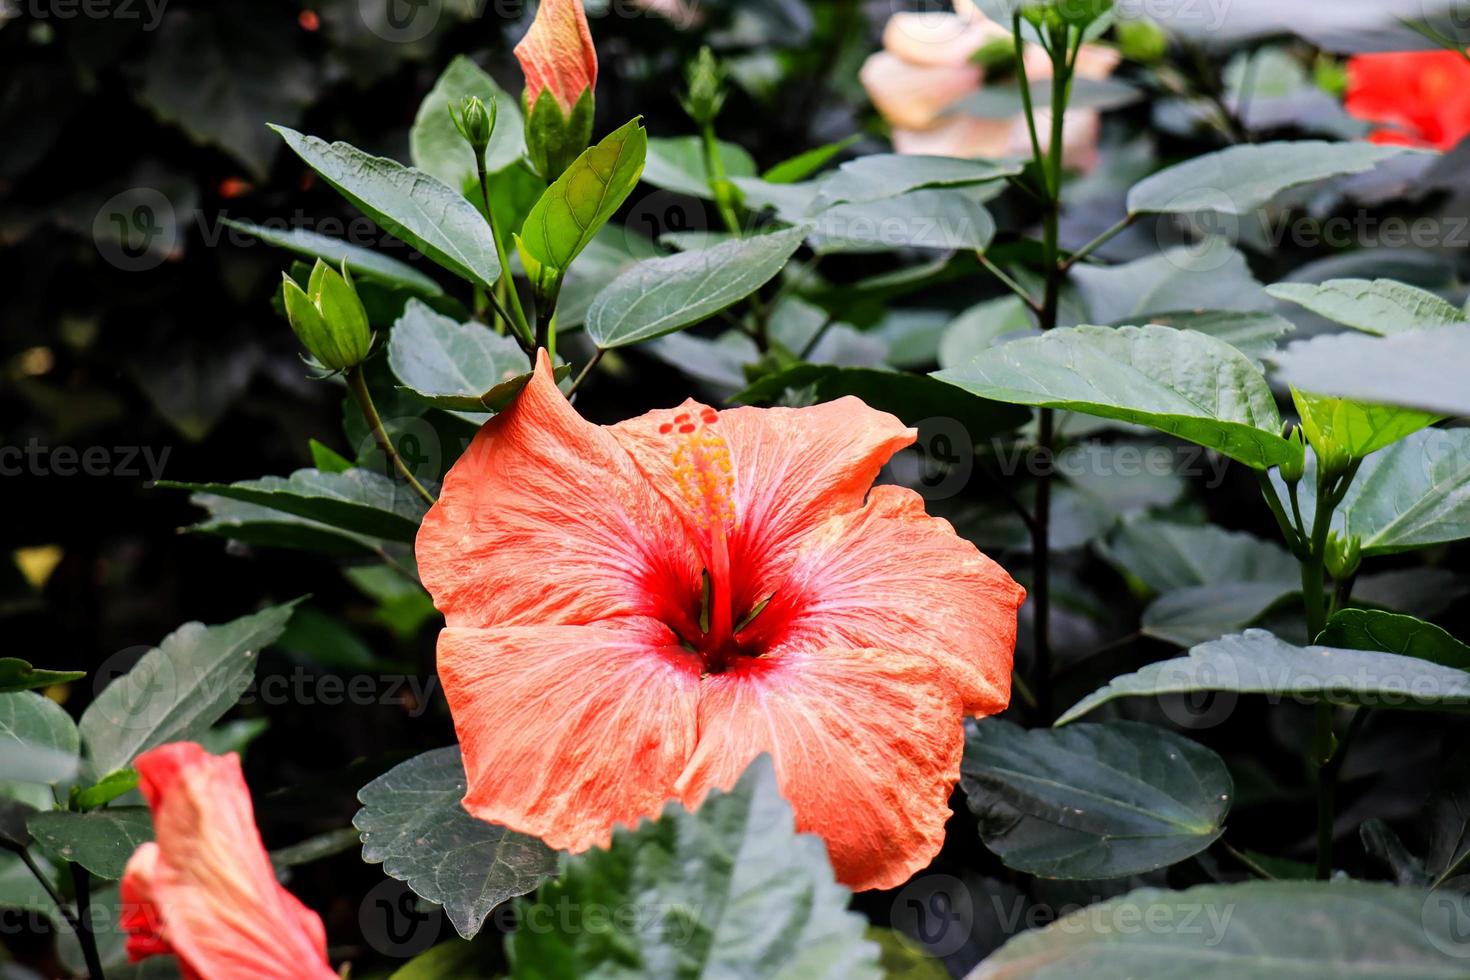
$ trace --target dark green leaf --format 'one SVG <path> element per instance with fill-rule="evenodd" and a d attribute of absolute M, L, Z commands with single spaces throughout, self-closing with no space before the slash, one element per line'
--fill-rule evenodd
<path fill-rule="evenodd" d="M 1079 910 L 1049 926 L 1020 933 L 982 963 L 969 980 L 1108 978 L 1148 977 L 1152 980 L 1221 980 L 1250 977 L 1346 978 L 1353 977 L 1455 978 L 1465 974 L 1463 918 L 1458 896 L 1354 881 L 1282 882 L 1197 886 L 1184 891 L 1145 889 Z"/>
<path fill-rule="evenodd" d="M 1194 247 L 1174 247 L 1116 266 L 1077 266 L 1070 273 L 1087 308 L 1086 322 L 1117 325 L 1151 323 L 1156 316 L 1169 325 L 1188 327 L 1189 323 L 1172 323 L 1169 318 L 1181 311 L 1236 312 L 1261 312 L 1269 309 L 1271 301 L 1251 271 L 1244 255 L 1219 236 Z M 1074 325 L 1065 320 L 1060 325 Z"/>
<path fill-rule="evenodd" d="M 93 773 L 108 774 L 129 765 L 140 753 L 163 743 L 197 738 L 234 705 L 253 679 L 259 652 L 281 634 L 297 603 L 292 601 L 215 627 L 193 622 L 183 625 L 142 657 L 129 672 L 113 680 L 86 709 L 78 726 Z"/>
<path fill-rule="evenodd" d="M 693 815 L 671 803 L 659 820 L 643 823 L 635 830 L 615 829 L 611 848 L 568 857 L 560 878 L 541 887 L 534 899 L 519 902 L 520 921 L 555 923 L 550 929 L 518 929 L 508 937 L 507 950 L 514 980 L 612 975 L 684 978 L 735 976 L 878 979 L 877 948 L 863 939 L 864 919 L 848 910 L 849 892 L 835 882 L 821 839 L 796 833 L 789 805 L 781 798 L 769 757 L 758 758 L 728 793 L 713 792 Z M 579 915 L 557 918 L 562 907 L 585 913 L 595 908 L 644 910 L 642 915 L 613 917 L 609 928 L 594 928 Z"/>
<path fill-rule="evenodd" d="M 708 248 L 645 260 L 631 267 L 597 295 L 587 314 L 585 327 L 589 337 L 601 348 L 614 348 L 645 341 L 704 320 L 756 291 L 780 273 L 805 238 L 803 230 L 793 229 L 731 241 Z"/>
<path fill-rule="evenodd" d="M 1357 142 L 1290 141 L 1235 146 L 1200 156 L 1166 169 L 1135 185 L 1128 195 L 1127 204 L 1130 213 L 1191 213 L 1208 212 L 1243 217 L 1257 211 L 1285 190 L 1334 177 L 1365 172 L 1382 162 L 1405 153 L 1404 148 Z"/>
<path fill-rule="evenodd" d="M 1267 292 L 1274 298 L 1297 304 L 1325 318 L 1367 333 L 1386 336 L 1467 321 L 1462 311 L 1431 292 L 1393 280 L 1336 279 L 1317 284 L 1286 282 L 1268 287 Z"/>
<path fill-rule="evenodd" d="M 670 138 L 652 138 L 648 140 L 646 165 L 641 179 L 654 186 L 678 193 L 709 200 L 714 198 L 705 164 L 702 139 L 696 135 Z M 738 145 L 719 141 L 718 149 L 727 177 L 754 177 L 757 172 L 755 162 L 745 150 Z"/>
<path fill-rule="evenodd" d="M 190 531 L 210 534 L 260 547 L 302 549 L 340 556 L 377 556 L 384 542 L 266 507 L 208 494 L 196 494 L 190 497 L 191 503 L 207 510 L 210 515 L 207 519 L 189 527 Z"/>
<path fill-rule="evenodd" d="M 347 827 L 319 834 L 300 842 L 269 852 L 272 865 L 277 868 L 290 868 L 312 863 L 356 848 L 360 843 L 359 833 L 355 828 Z"/>
<path fill-rule="evenodd" d="M 1023 169 L 1017 164 L 951 157 L 898 154 L 873 154 L 848 161 L 821 184 L 821 199 L 829 205 L 846 202 L 861 203 L 894 197 L 925 188 L 957 187 L 993 181 L 1020 174 Z"/>
<path fill-rule="evenodd" d="M 2 657 L 0 661 L 0 693 L 7 693 L 30 690 L 68 683 L 86 676 L 85 671 L 57 671 L 33 667 L 28 661 L 13 657 Z"/>
<path fill-rule="evenodd" d="M 1317 642 L 1325 646 L 1359 650 L 1388 652 L 1470 671 L 1470 648 L 1440 627 L 1408 615 L 1368 609 L 1344 609 L 1333 615 Z"/>
<path fill-rule="evenodd" d="M 810 220 L 809 232 L 813 248 L 822 254 L 884 252 L 904 248 L 985 250 L 996 232 L 994 221 L 973 190 L 968 188 L 936 188 L 876 199 L 838 204 L 823 210 Z"/>
<path fill-rule="evenodd" d="M 1300 584 L 1268 580 L 1227 582 L 1175 590 L 1161 596 L 1144 610 L 1140 626 L 1141 633 L 1184 647 L 1191 647 L 1243 629 L 1251 625 L 1284 600 L 1299 593 Z"/>
<path fill-rule="evenodd" d="M 77 771 L 79 747 L 78 727 L 64 709 L 54 701 L 29 691 L 0 694 L 0 781 L 55 784 L 71 779 Z"/>
<path fill-rule="evenodd" d="M 457 413 L 474 424 L 483 423 L 489 416 L 481 399 L 483 395 L 503 383 L 528 374 L 531 368 L 528 358 L 512 337 L 498 334 L 479 322 L 460 323 L 431 309 L 426 305 L 412 299 L 393 328 L 388 347 L 389 364 L 398 380 L 416 395 L 436 404 L 443 398 L 474 398 L 478 410 Z"/>
<path fill-rule="evenodd" d="M 1272 542 L 1241 532 L 1233 532 L 1211 525 L 1185 525 L 1145 516 L 1125 521 L 1101 552 L 1112 565 L 1137 577 L 1154 592 L 1162 594 L 1185 588 L 1237 582 L 1268 581 L 1292 586 L 1300 583 L 1299 563 L 1286 551 Z"/>
<path fill-rule="evenodd" d="M 358 798 L 364 806 L 352 820 L 361 835 L 364 862 L 382 864 L 387 875 L 404 881 L 419 895 L 442 906 L 461 937 L 473 938 L 492 909 L 506 899 L 529 892 L 557 871 L 557 854 L 535 838 L 471 817 L 460 804 L 467 787 L 458 746 L 431 751 L 401 764 L 359 790 Z"/>
<path fill-rule="evenodd" d="M 855 134 L 843 140 L 817 147 L 782 161 L 765 171 L 761 176 L 762 180 L 775 184 L 792 183 L 804 180 L 821 170 L 826 164 L 857 142 L 861 137 Z"/>
<path fill-rule="evenodd" d="M 1413 408 L 1448 416 L 1470 415 L 1470 386 L 1464 382 L 1470 375 L 1470 327 L 1452 326 L 1380 338 L 1351 334 L 1328 335 L 1294 343 L 1273 357 L 1283 381 L 1302 390 L 1369 403 Z"/>
<path fill-rule="evenodd" d="M 85 811 L 95 809 L 137 788 L 140 779 L 139 772 L 128 767 L 108 774 L 92 785 L 83 789 L 74 789 L 72 793 L 73 808 Z"/>
<path fill-rule="evenodd" d="M 1158 326 L 1113 328 L 1085 326 L 1051 331 L 1041 337 L 1019 340 L 986 351 L 962 368 L 939 372 L 933 376 L 981 397 L 1011 403 L 1065 409 L 1146 425 L 1216 450 L 1253 468 L 1262 469 L 1301 457 L 1300 447 L 1281 437 L 1281 417 L 1265 379 L 1246 356 L 1223 341 L 1197 333 Z"/>
<path fill-rule="evenodd" d="M 1128 722 L 1026 731 L 1013 723 L 992 719 L 968 726 L 961 784 L 979 821 L 981 838 L 1009 867 L 1048 878 L 1095 879 L 1122 877 L 1172 865 L 1203 850 L 1221 835 L 1234 791 L 1228 770 L 1212 751 L 1161 728 Z"/>
<path fill-rule="evenodd" d="M 33 814 L 28 821 L 28 829 L 37 842 L 58 858 L 80 865 L 100 878 L 115 880 L 121 879 L 126 864 L 138 845 L 153 838 L 152 821 L 147 807 L 116 807 L 81 813 L 62 811 L 50 811 Z"/>
<path fill-rule="evenodd" d="M 344 142 L 329 143 L 284 127 L 273 127 L 296 153 L 328 183 L 384 229 L 422 252 L 430 259 L 472 283 L 490 290 L 502 274 L 489 226 L 478 210 L 456 189 L 427 174 L 383 157 L 374 157 Z"/>
<path fill-rule="evenodd" d="M 1215 691 L 1264 694 L 1309 703 L 1322 701 L 1345 706 L 1457 711 L 1470 711 L 1470 673 L 1411 657 L 1320 646 L 1296 647 L 1258 628 L 1195 646 L 1186 657 L 1148 665 L 1135 673 L 1119 676 L 1066 711 L 1057 722 L 1062 725 L 1120 697 Z"/>
<path fill-rule="evenodd" d="M 431 278 L 407 264 L 367 248 L 302 228 L 274 228 L 236 219 L 221 219 L 221 224 L 308 258 L 320 258 L 337 269 L 344 263 L 354 276 L 377 280 L 388 285 L 401 287 L 416 293 L 432 296 L 443 295 L 443 288 Z"/>
<path fill-rule="evenodd" d="M 954 390 L 925 376 L 865 368 L 848 368 L 831 365 L 799 364 L 763 378 L 732 398 L 748 405 L 780 401 L 787 392 L 803 392 L 814 402 L 823 402 L 850 395 L 859 398 L 872 407 L 895 414 L 911 426 L 932 418 L 954 419 L 964 427 L 970 439 L 976 443 L 991 435 L 1013 431 L 1028 420 L 1027 413 L 1002 404 L 955 396 Z"/>
<path fill-rule="evenodd" d="M 1276 350 L 1279 339 L 1295 329 L 1292 323 L 1279 315 L 1261 312 L 1215 310 L 1199 312 L 1166 312 L 1151 314 L 1146 318 L 1149 323 L 1191 330 L 1225 341 L 1258 362 Z"/>
<path fill-rule="evenodd" d="M 236 500 L 279 511 L 358 534 L 409 543 L 413 541 L 426 507 L 421 499 L 403 483 L 371 471 L 356 468 L 343 473 L 330 473 L 312 469 L 295 471 L 289 478 L 267 477 L 231 484 L 194 484 L 160 481 L 159 487 L 185 490 Z"/>

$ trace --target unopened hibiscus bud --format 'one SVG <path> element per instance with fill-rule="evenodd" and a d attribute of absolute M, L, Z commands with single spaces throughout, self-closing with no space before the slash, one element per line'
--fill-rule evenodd
<path fill-rule="evenodd" d="M 586 149 L 591 140 L 598 61 L 581 0 L 542 0 L 530 29 L 514 50 L 527 82 L 522 96 L 526 120 L 526 144 L 531 163 L 546 181 L 554 181 Z"/>
<path fill-rule="evenodd" d="M 680 96 L 681 105 L 696 124 L 702 127 L 712 124 L 722 109 L 726 96 L 726 72 L 709 47 L 705 46 L 686 70 L 687 92 Z"/>
<path fill-rule="evenodd" d="M 492 97 L 489 109 L 478 96 L 465 96 L 457 113 L 454 105 L 450 103 L 449 112 L 456 129 L 481 159 L 491 139 L 497 116 L 497 105 Z"/>
<path fill-rule="evenodd" d="M 1116 26 L 1120 49 L 1125 58 L 1141 64 L 1154 64 L 1162 60 L 1167 51 L 1168 36 L 1153 20 L 1144 19 L 1120 21 Z"/>
<path fill-rule="evenodd" d="M 305 291 L 290 276 L 283 276 L 283 300 L 290 325 L 311 356 L 322 366 L 331 371 L 343 371 L 359 365 L 367 356 L 371 347 L 372 336 L 366 312 L 356 292 L 344 261 L 340 272 L 319 259 L 314 267 Z"/>
<path fill-rule="evenodd" d="M 1328 536 L 1324 558 L 1325 568 L 1335 581 L 1341 581 L 1355 575 L 1361 563 L 1361 541 L 1357 536 L 1345 537 L 1333 530 Z"/>
<path fill-rule="evenodd" d="M 1304 475 L 1305 459 L 1305 441 L 1301 428 L 1289 423 L 1283 428 L 1283 438 L 1297 444 L 1298 449 L 1288 461 L 1281 464 L 1279 468 L 1282 479 L 1288 484 L 1294 484 L 1300 482 Z"/>

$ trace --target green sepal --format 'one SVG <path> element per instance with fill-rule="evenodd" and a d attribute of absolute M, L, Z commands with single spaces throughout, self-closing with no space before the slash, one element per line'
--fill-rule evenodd
<path fill-rule="evenodd" d="M 595 99 L 590 89 L 584 91 L 568 116 L 549 89 L 543 89 L 533 106 L 523 104 L 525 111 L 525 133 L 528 156 L 534 169 L 549 183 L 554 182 L 580 155 L 589 146 L 592 136 Z"/>
<path fill-rule="evenodd" d="M 341 371 L 354 367 L 367 357 L 372 343 L 372 332 L 366 311 L 358 296 L 345 262 L 338 271 L 318 258 L 310 274 L 305 291 L 288 275 L 283 275 L 283 304 L 291 327 L 312 358 L 328 371 Z"/>

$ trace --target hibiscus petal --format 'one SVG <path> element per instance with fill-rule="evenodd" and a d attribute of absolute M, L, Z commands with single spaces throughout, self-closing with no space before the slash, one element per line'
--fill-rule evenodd
<path fill-rule="evenodd" d="M 679 519 L 658 494 L 651 493 L 643 476 L 608 431 L 581 418 L 556 387 L 548 357 L 540 354 L 534 376 L 511 408 L 489 421 L 446 476 L 438 503 L 427 513 L 416 540 L 419 575 L 451 627 L 492 627 L 538 624 L 582 624 L 618 615 L 673 615 L 659 606 L 671 596 L 687 596 L 697 587 L 699 566 Z"/>
<path fill-rule="evenodd" d="M 694 747 L 700 678 L 699 658 L 678 646 L 668 628 L 649 620 L 630 619 L 591 626 L 443 630 L 438 645 L 438 670 L 462 749 L 468 786 L 463 806 L 473 815 L 541 838 L 554 848 L 575 851 L 610 843 L 612 827 L 659 814 Z"/>
<path fill-rule="evenodd" d="M 686 806 L 696 807 L 712 788 L 730 788 L 751 760 L 765 751 L 772 755 L 782 793 L 792 805 L 798 830 L 823 836 L 838 880 L 857 890 L 894 887 L 928 864 L 941 848 L 949 812 L 948 799 L 958 777 L 963 744 L 960 704 L 949 681 L 929 659 L 889 651 L 826 649 L 810 652 L 788 651 L 742 662 L 730 671 L 706 678 L 699 711 L 699 743 L 677 786 Z"/>
<path fill-rule="evenodd" d="M 730 553 L 735 564 L 733 592 L 737 603 L 744 610 L 769 595 L 768 573 L 797 539 L 835 514 L 858 510 L 883 465 L 899 450 L 915 441 L 917 433 L 892 415 L 872 409 L 857 398 L 847 397 L 807 408 L 740 408 L 719 412 L 709 431 L 722 438 L 731 455 L 735 523 L 730 532 Z M 631 454 L 654 488 L 669 496 L 673 506 L 683 511 L 691 525 L 698 521 L 677 493 L 672 452 L 676 435 L 659 431 L 684 412 L 702 416 L 712 410 L 691 400 L 676 409 L 654 411 L 618 424 L 608 430 Z"/>
<path fill-rule="evenodd" d="M 156 843 L 144 845 L 130 858 L 121 887 L 123 928 L 131 933 L 128 948 L 134 958 L 169 951 L 177 955 L 183 968 L 204 976 L 247 976 L 265 978 L 330 978 L 336 976 L 326 963 L 325 933 L 320 918 L 279 885 L 255 824 L 249 793 L 236 755 L 211 756 L 196 745 L 180 742 L 141 755 L 135 765 L 153 813 Z"/>
<path fill-rule="evenodd" d="M 881 486 L 872 490 L 867 506 L 858 512 L 837 516 L 800 543 L 784 580 L 775 588 L 781 603 L 767 628 L 783 630 L 787 642 L 808 647 L 879 647 L 922 656 L 945 669 L 960 692 L 967 714 L 986 715 L 1001 711 L 1008 705 L 1018 610 L 1026 594 L 1004 569 L 956 534 L 948 522 L 925 514 L 922 497 L 905 487 Z"/>

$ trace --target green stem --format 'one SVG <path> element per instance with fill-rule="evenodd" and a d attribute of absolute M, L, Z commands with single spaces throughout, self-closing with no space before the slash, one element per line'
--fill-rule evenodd
<path fill-rule="evenodd" d="M 400 477 L 411 486 L 420 497 L 431 506 L 436 502 L 436 498 L 417 479 L 396 450 L 378 414 L 367 385 L 362 366 L 358 364 L 347 372 L 347 383 L 378 446 Z"/>
<path fill-rule="evenodd" d="M 976 251 L 977 258 L 983 267 L 1020 299 L 1024 302 L 1026 306 L 1039 316 L 1043 312 L 1042 305 L 1032 298 L 1024 287 L 991 260 L 981 251 Z"/>
<path fill-rule="evenodd" d="M 1224 850 L 1237 861 L 1258 877 L 1264 880 L 1276 880 L 1275 876 L 1248 855 L 1232 846 L 1222 838 L 1220 842 Z"/>
<path fill-rule="evenodd" d="M 532 333 L 514 282 L 510 280 L 511 272 L 508 255 L 500 236 L 495 228 L 488 176 L 482 154 L 475 153 L 478 182 L 480 186 L 487 220 L 495 246 L 502 276 L 515 316 L 513 321 L 497 300 L 495 303 L 497 310 L 518 334 L 523 341 L 528 343 L 532 341 Z"/>
<path fill-rule="evenodd" d="M 702 147 L 705 166 L 711 191 L 714 196 L 715 202 L 728 231 L 736 237 L 741 237 L 741 229 L 739 220 L 734 208 L 732 186 L 729 180 L 719 150 L 718 143 L 712 120 L 702 125 Z"/>
<path fill-rule="evenodd" d="M 1136 215 L 1130 214 L 1075 252 L 1062 263 L 1062 271 L 1067 272 L 1075 265 L 1090 255 L 1117 235 L 1132 225 L 1136 219 Z"/>
<path fill-rule="evenodd" d="M 568 399 L 576 394 L 606 353 L 605 349 L 598 347 L 582 370 L 575 379 L 567 394 Z"/>
<path fill-rule="evenodd" d="M 1306 556 L 1305 546 L 1298 527 L 1293 526 L 1287 516 L 1274 487 L 1265 471 L 1257 470 L 1256 472 L 1263 496 L 1275 519 L 1289 549 L 1301 562 Z"/>
<path fill-rule="evenodd" d="M 1044 183 L 1046 178 L 1043 154 L 1035 121 L 1035 116 L 1029 81 L 1025 65 L 1025 44 L 1022 31 L 1022 19 L 1019 9 L 1013 16 L 1012 32 L 1014 40 L 1015 60 L 1021 97 L 1034 159 L 1041 170 Z M 1056 197 L 1048 186 L 1047 199 Z"/>
<path fill-rule="evenodd" d="M 76 895 L 77 909 L 76 920 L 74 924 L 78 941 L 81 946 L 89 977 L 93 980 L 104 980 L 104 973 L 92 927 L 90 901 L 90 873 L 80 865 L 71 864 L 71 871 Z"/>

